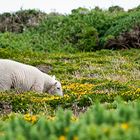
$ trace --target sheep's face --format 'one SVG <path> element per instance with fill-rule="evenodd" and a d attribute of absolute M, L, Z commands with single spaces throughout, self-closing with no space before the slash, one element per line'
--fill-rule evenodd
<path fill-rule="evenodd" d="M 50 88 L 48 92 L 53 95 L 55 94 L 61 96 L 63 96 L 63 93 L 61 83 L 57 80 L 55 79 L 55 75 L 53 78 L 54 80 L 53 84 L 54 83 L 51 88 Z"/>

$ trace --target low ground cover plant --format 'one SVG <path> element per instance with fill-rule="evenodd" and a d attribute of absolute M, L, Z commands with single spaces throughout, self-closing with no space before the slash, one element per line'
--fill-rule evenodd
<path fill-rule="evenodd" d="M 89 106 L 95 103 L 96 99 L 103 103 L 108 102 L 113 102 L 117 96 L 121 96 L 125 101 L 134 100 L 139 98 L 140 89 L 139 88 L 139 81 L 140 77 L 139 70 L 140 63 L 139 62 L 139 50 L 135 49 L 122 51 L 110 51 L 104 50 L 92 53 L 62 54 L 64 53 L 54 54 L 50 54 L 30 52 L 16 52 L 11 50 L 7 50 L 1 49 L 0 54 L 3 58 L 15 59 L 21 62 L 33 65 L 47 71 L 51 75 L 56 75 L 61 82 L 63 87 L 64 97 L 51 96 L 46 93 L 42 94 L 31 92 L 21 94 L 17 94 L 13 91 L 9 92 L 4 92 L 0 94 L 0 99 L 2 108 L 1 111 L 4 112 L 13 112 L 31 113 L 36 114 L 45 111 L 48 107 L 51 110 L 57 110 L 58 106 L 64 108 L 72 108 L 73 106 L 77 106 L 81 108 L 85 106 L 85 110 Z"/>
<path fill-rule="evenodd" d="M 43 139 L 54 140 L 68 140 L 101 139 L 103 140 L 108 139 L 135 139 L 139 139 L 139 121 L 140 115 L 139 110 L 140 106 L 140 102 L 139 100 L 132 102 L 125 102 L 118 100 L 110 104 L 101 104 L 97 103 L 89 108 L 85 113 L 78 116 L 73 116 L 71 111 L 64 111 L 60 109 L 55 116 L 44 116 L 28 114 L 22 115 L 16 114 L 12 114 L 6 117 L 1 120 L 0 131 L 0 139 L 4 140 L 7 139 L 18 139 L 16 140 L 22 139 L 26 140 L 27 139 L 34 139 L 39 140 Z"/>

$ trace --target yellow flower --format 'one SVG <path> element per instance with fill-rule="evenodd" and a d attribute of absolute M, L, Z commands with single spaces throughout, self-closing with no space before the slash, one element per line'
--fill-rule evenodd
<path fill-rule="evenodd" d="M 78 118 L 76 116 L 72 116 L 71 119 L 72 122 L 74 122 L 78 121 Z"/>
<path fill-rule="evenodd" d="M 125 130 L 128 129 L 129 126 L 128 123 L 122 123 L 121 126 L 121 128 Z"/>
<path fill-rule="evenodd" d="M 24 117 L 25 120 L 29 122 L 35 123 L 37 121 L 37 117 L 35 115 L 31 116 L 30 114 L 25 114 Z"/>
<path fill-rule="evenodd" d="M 0 132 L 0 136 L 4 136 L 6 134 L 4 132 Z"/>
<path fill-rule="evenodd" d="M 65 98 L 69 98 L 69 95 L 64 95 Z"/>
<path fill-rule="evenodd" d="M 30 114 L 25 114 L 24 116 L 25 118 L 29 118 L 30 116 Z"/>
<path fill-rule="evenodd" d="M 78 137 L 79 136 L 75 136 L 74 135 L 73 140 L 79 140 Z"/>
<path fill-rule="evenodd" d="M 140 88 L 137 88 L 136 93 L 139 93 L 140 92 Z"/>
<path fill-rule="evenodd" d="M 64 89 L 72 91 L 73 93 L 82 94 L 92 93 L 92 90 L 94 86 L 93 84 L 84 83 L 86 84 L 76 83 L 72 83 L 68 85 L 66 85 L 65 84 Z"/>
<path fill-rule="evenodd" d="M 31 115 L 29 114 L 25 114 L 24 117 L 25 120 L 27 121 L 31 121 Z"/>
<path fill-rule="evenodd" d="M 50 120 L 53 120 L 51 121 L 55 120 L 55 117 L 50 116 L 46 117 Z"/>
<path fill-rule="evenodd" d="M 66 140 L 66 137 L 62 135 L 62 136 L 59 137 L 59 140 Z"/>
<path fill-rule="evenodd" d="M 31 118 L 31 122 L 34 123 L 37 121 L 37 118 L 34 114 Z"/>

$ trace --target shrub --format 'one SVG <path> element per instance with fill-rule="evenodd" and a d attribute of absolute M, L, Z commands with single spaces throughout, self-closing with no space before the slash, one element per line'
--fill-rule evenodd
<path fill-rule="evenodd" d="M 40 11 L 34 10 L 23 10 L 21 9 L 20 11 L 13 13 L 5 13 L 0 15 L 0 32 L 9 32 L 22 33 L 26 28 L 30 28 L 33 27 L 38 26 L 41 21 L 41 20 L 45 18 L 46 14 Z"/>
<path fill-rule="evenodd" d="M 98 8 L 92 9 L 91 10 L 84 8 L 80 8 L 72 10 L 72 13 L 68 15 L 63 15 L 58 13 L 54 13 L 46 14 L 39 11 L 33 10 L 22 10 L 12 14 L 6 13 L 0 16 L 0 20 L 8 24 L 2 24 L 2 30 L 0 25 L 1 32 L 0 37 L 0 47 L 3 48 L 17 49 L 21 50 L 25 50 L 29 49 L 33 51 L 52 52 L 70 52 L 72 53 L 78 51 L 93 51 L 104 48 L 113 48 L 109 40 L 112 39 L 117 38 L 115 44 L 119 44 L 114 47 L 115 48 L 121 48 L 126 45 L 126 44 L 129 39 L 124 38 L 127 35 L 121 36 L 126 32 L 131 32 L 135 25 L 139 25 L 140 21 L 140 12 L 138 9 L 130 12 L 126 12 L 120 9 L 120 7 L 113 7 L 108 10 L 102 10 Z M 131 43 L 129 40 L 129 47 L 134 47 L 133 44 L 139 43 L 131 38 Z M 126 40 L 122 43 L 125 45 L 120 45 L 121 39 Z M 110 12 L 112 8 L 116 12 Z"/>
<path fill-rule="evenodd" d="M 140 23 L 140 11 L 135 11 L 137 12 L 128 13 L 130 14 L 125 15 L 125 17 L 123 17 L 115 21 L 114 22 L 111 27 L 107 30 L 105 35 L 112 35 L 117 36 L 124 32 L 129 31 L 136 25 Z"/>
<path fill-rule="evenodd" d="M 138 26 L 133 27 L 131 31 L 122 33 L 120 36 L 116 37 L 112 37 L 108 38 L 104 46 L 104 48 L 109 49 L 123 49 L 136 48 L 140 48 L 139 38 L 140 36 L 140 25 L 136 25 Z"/>
<path fill-rule="evenodd" d="M 124 9 L 122 7 L 118 6 L 111 6 L 111 8 L 110 6 L 108 10 L 111 12 L 113 12 L 124 11 Z"/>
<path fill-rule="evenodd" d="M 38 115 L 38 116 L 27 114 L 23 116 L 18 114 L 13 114 L 6 117 L 8 118 L 4 118 L 5 122 L 1 120 L 0 131 L 0 139 L 5 140 L 23 139 L 26 140 L 28 139 L 33 140 L 35 139 L 38 140 L 46 139 L 51 140 L 61 140 L 66 139 L 71 140 L 75 140 L 80 139 L 78 140 L 93 139 L 97 140 L 99 139 L 103 140 L 108 139 L 126 139 L 124 138 L 136 140 L 140 138 L 139 131 L 140 106 L 140 101 L 134 102 L 127 102 L 123 103 L 120 99 L 110 104 L 105 104 L 101 105 L 97 103 L 90 108 L 85 114 L 80 114 L 80 116 L 72 116 L 72 112 L 67 110 L 63 111 L 62 110 L 58 110 L 55 117 L 51 116 L 44 116 Z"/>

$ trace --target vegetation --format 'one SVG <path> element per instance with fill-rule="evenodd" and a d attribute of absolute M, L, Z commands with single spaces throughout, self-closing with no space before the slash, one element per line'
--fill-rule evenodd
<path fill-rule="evenodd" d="M 130 139 L 136 140 L 140 138 L 139 134 L 140 128 L 139 120 L 140 116 L 140 101 L 124 103 L 119 101 L 116 101 L 111 104 L 107 104 L 101 105 L 96 103 L 96 105 L 90 107 L 86 113 L 79 116 L 73 116 L 70 111 L 65 111 L 59 110 L 56 114 L 56 116 L 47 116 L 40 117 L 36 115 L 25 114 L 24 116 L 16 114 L 11 114 L 10 116 L 6 117 L 1 120 L 0 131 L 0 139 L 3 140 L 9 139 L 12 140 L 28 139 L 35 140 L 33 139 L 40 140 L 44 139 L 53 140 L 83 140 L 87 139 L 91 140 L 93 139 L 97 140 L 99 139 L 103 140 L 110 139 L 123 139 L 132 140 Z"/>
<path fill-rule="evenodd" d="M 80 8 L 72 10 L 71 14 L 67 15 L 63 15 L 58 13 L 54 13 L 46 14 L 39 11 L 33 10 L 22 10 L 15 13 L 5 13 L 0 16 L 0 22 L 1 20 L 0 29 L 0 47 L 3 48 L 23 50 L 29 49 L 34 51 L 57 52 L 65 52 L 88 51 L 95 51 L 101 49 L 118 49 L 135 48 L 139 48 L 139 36 L 140 32 L 139 28 L 140 20 L 140 11 L 139 7 L 136 8 L 129 11 L 124 11 L 121 7 L 117 6 L 113 6 L 107 10 L 103 10 L 97 7 L 91 10 L 84 8 Z"/>
<path fill-rule="evenodd" d="M 98 7 L 90 10 L 85 8 L 72 9 L 72 13 L 68 15 L 64 15 L 57 13 L 46 14 L 35 10 L 22 10 L 15 13 L 8 13 L 0 15 L 0 22 L 4 23 L 0 25 L 0 58 L 6 58 L 32 65 L 51 75 L 55 74 L 62 84 L 64 93 L 64 97 L 55 96 L 51 96 L 47 93 L 41 94 L 33 92 L 29 92 L 18 94 L 13 90 L 0 93 L 0 140 L 20 140 L 33 139 L 40 140 L 44 139 L 53 140 L 72 140 L 99 139 L 103 140 L 110 139 L 139 139 L 139 130 L 140 86 L 140 62 L 139 37 L 140 33 L 139 18 L 140 12 L 139 7 L 130 10 L 126 12 L 121 7 L 115 6 L 107 10 L 103 10 Z M 105 50 L 107 49 L 122 49 L 120 50 Z"/>
<path fill-rule="evenodd" d="M 8 112 L 10 108 L 14 112 L 30 113 L 34 113 L 45 112 L 47 106 L 53 110 L 57 109 L 58 105 L 64 108 L 72 108 L 73 104 L 81 108 L 84 106 L 86 108 L 92 104 L 97 100 L 103 103 L 106 102 L 113 102 L 115 97 L 119 95 L 126 101 L 131 100 L 138 99 L 140 91 L 139 87 L 140 71 L 139 73 L 140 63 L 140 51 L 136 49 L 127 50 L 121 51 L 113 51 L 105 50 L 89 53 L 82 53 L 70 54 L 56 53 L 58 54 L 51 53 L 47 54 L 45 53 L 23 52 L 17 52 L 0 49 L 0 56 L 3 58 L 7 58 L 14 59 L 21 62 L 33 65 L 45 71 L 51 75 L 55 74 L 58 79 L 62 82 L 63 88 L 65 95 L 64 97 L 50 96 L 46 94 L 41 95 L 37 93 L 31 93 L 17 94 L 13 91 L 5 93 L 0 93 L 0 98 L 2 106 L 8 106 Z M 7 111 L 4 108 L 3 111 Z"/>
<path fill-rule="evenodd" d="M 0 15 L 0 30 L 2 33 L 7 32 L 21 33 L 25 30 L 27 29 L 25 28 L 35 27 L 39 25 L 39 22 L 45 18 L 46 14 L 39 11 L 33 10 L 24 10 L 23 12 L 22 8 L 20 11 L 13 13 L 5 13 Z"/>

